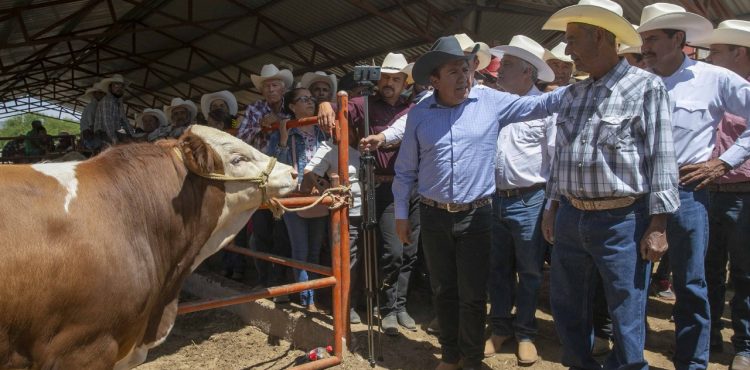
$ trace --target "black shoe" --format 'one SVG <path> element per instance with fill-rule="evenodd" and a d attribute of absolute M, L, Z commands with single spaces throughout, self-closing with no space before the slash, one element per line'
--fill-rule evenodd
<path fill-rule="evenodd" d="M 405 328 L 411 331 L 416 331 L 417 329 L 416 323 L 412 317 L 405 311 L 401 312 L 396 313 L 398 323 Z"/>
<path fill-rule="evenodd" d="M 359 324 L 362 322 L 360 317 L 356 311 L 355 312 L 354 308 L 351 308 L 350 311 L 350 324 Z"/>
<path fill-rule="evenodd" d="M 381 327 L 386 335 L 395 336 L 399 334 L 398 327 L 398 321 L 396 313 L 391 313 L 382 319 Z"/>
<path fill-rule="evenodd" d="M 722 353 L 723 351 L 723 339 L 720 331 L 716 329 L 712 329 L 710 335 L 710 352 L 715 353 Z"/>

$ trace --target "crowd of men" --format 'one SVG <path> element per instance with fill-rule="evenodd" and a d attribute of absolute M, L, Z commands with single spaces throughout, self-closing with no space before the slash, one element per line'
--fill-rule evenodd
<path fill-rule="evenodd" d="M 674 4 L 658 3 L 644 7 L 638 26 L 624 18 L 621 5 L 611 0 L 582 0 L 551 15 L 542 29 L 564 32 L 566 41 L 549 50 L 525 35 L 515 35 L 508 44 L 492 48 L 463 34 L 442 37 L 411 65 L 402 54 L 390 53 L 384 60 L 374 94 L 359 95 L 368 88 L 352 80 L 321 72 L 305 73 L 296 87 L 292 71 L 269 64 L 251 78 L 262 97 L 239 114 L 237 99 L 227 90 L 201 96 L 201 116 L 195 103 L 176 97 L 164 110 L 146 109 L 139 115 L 134 128 L 129 125 L 121 102 L 126 83 L 120 75 L 106 78 L 85 92 L 90 101 L 80 121 L 84 146 L 94 151 L 128 137 L 149 141 L 179 136 L 188 124 L 201 123 L 223 129 L 238 128 L 237 136 L 266 154 L 280 158 L 290 144 L 307 156 L 300 183 L 325 177 L 332 146 L 291 140 L 285 125 L 297 105 L 313 101 L 321 130 L 328 133 L 335 124 L 335 91 L 349 91 L 348 117 L 354 145 L 350 158 L 366 150 L 375 153 L 375 187 L 380 277 L 378 310 L 385 334 L 399 335 L 399 327 L 416 331 L 416 323 L 407 311 L 407 289 L 420 246 L 429 272 L 442 357 L 438 370 L 479 368 L 484 357 L 493 355 L 513 341 L 520 365 L 538 362 L 536 313 L 545 258 L 551 251 L 550 305 L 562 349 L 562 365 L 575 369 L 645 369 L 646 305 L 653 265 L 669 250 L 669 259 L 661 262 L 672 273 L 672 282 L 661 276 L 660 291 L 674 295 L 675 369 L 707 369 L 710 351 L 723 351 L 721 334 L 728 266 L 735 293 L 730 303 L 734 351 L 733 370 L 750 370 L 750 207 L 744 207 L 750 196 L 750 135 L 746 123 L 750 112 L 750 21 L 725 20 L 714 30 L 711 22 Z M 294 231 L 264 209 L 253 214 L 248 245 L 258 251 L 289 255 Z M 352 323 L 361 322 L 357 310 L 362 251 L 362 225 L 358 198 L 350 215 L 350 247 L 352 251 Z M 285 282 L 285 269 L 257 260 L 259 287 Z M 226 258 L 227 276 L 241 277 L 245 268 L 242 259 Z M 683 51 L 687 45 L 711 50 L 704 62 L 688 57 Z M 360 196 L 356 159 L 350 166 L 355 197 Z M 485 315 L 488 295 L 491 307 L 488 321 Z M 601 364 L 594 355 L 609 353 Z M 369 132 L 365 132 L 365 114 L 369 115 Z"/>

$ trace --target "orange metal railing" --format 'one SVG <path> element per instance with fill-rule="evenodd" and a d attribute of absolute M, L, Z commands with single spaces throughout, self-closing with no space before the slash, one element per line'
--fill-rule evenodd
<path fill-rule="evenodd" d="M 324 266 L 236 247 L 225 247 L 224 250 L 319 274 L 324 277 L 303 282 L 288 284 L 228 297 L 182 304 L 177 311 L 181 314 L 246 303 L 260 299 L 289 294 L 311 289 L 333 287 L 332 303 L 334 336 L 332 357 L 307 363 L 293 368 L 299 370 L 325 369 L 342 363 L 345 345 L 350 339 L 349 315 L 350 261 L 348 205 L 344 205 L 331 210 L 331 267 Z M 332 186 L 349 185 L 348 162 L 348 153 L 349 141 L 347 116 L 348 96 L 343 90 L 338 95 L 340 109 L 333 137 L 338 145 L 338 177 L 333 177 Z M 286 207 L 298 207 L 312 204 L 318 197 L 297 197 L 278 200 Z M 291 121 L 287 124 L 288 128 L 318 123 L 316 116 L 296 121 Z M 321 203 L 330 205 L 333 201 L 328 197 Z"/>

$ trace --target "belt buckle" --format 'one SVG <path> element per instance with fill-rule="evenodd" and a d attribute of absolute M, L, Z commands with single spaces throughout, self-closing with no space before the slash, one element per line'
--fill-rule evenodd
<path fill-rule="evenodd" d="M 446 203 L 446 210 L 450 213 L 456 213 L 461 211 L 461 209 L 455 208 L 454 210 L 454 207 L 459 207 L 460 205 L 456 203 Z"/>

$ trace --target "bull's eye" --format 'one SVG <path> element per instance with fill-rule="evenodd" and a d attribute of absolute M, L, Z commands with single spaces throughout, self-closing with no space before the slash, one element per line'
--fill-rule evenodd
<path fill-rule="evenodd" d="M 237 156 L 233 158 L 232 159 L 230 163 L 236 166 L 240 164 L 242 162 L 246 160 L 247 159 L 243 156 Z"/>

